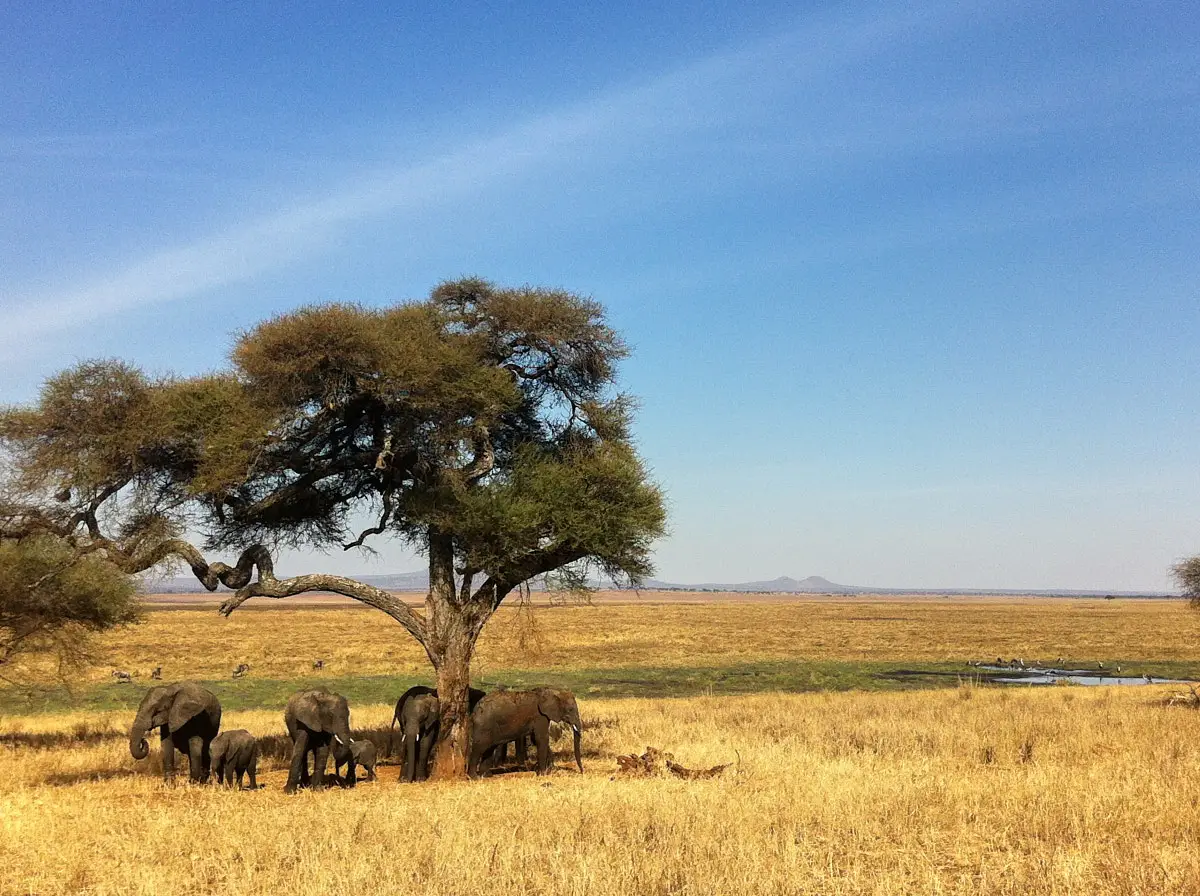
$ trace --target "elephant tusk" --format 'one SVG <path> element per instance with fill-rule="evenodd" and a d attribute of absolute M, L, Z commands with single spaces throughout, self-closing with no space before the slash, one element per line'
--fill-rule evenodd
<path fill-rule="evenodd" d="M 344 741 L 336 734 L 334 734 L 334 739 L 340 744 L 344 746 L 346 745 Z"/>

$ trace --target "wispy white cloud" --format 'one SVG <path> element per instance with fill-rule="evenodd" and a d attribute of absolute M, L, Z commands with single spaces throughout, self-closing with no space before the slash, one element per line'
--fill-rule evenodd
<path fill-rule="evenodd" d="M 770 115 L 771 94 L 852 66 L 855 60 L 889 47 L 927 40 L 970 17 L 956 4 L 892 13 L 844 13 L 811 19 L 782 36 L 715 55 L 640 84 L 615 89 L 573 107 L 546 114 L 416 164 L 372 171 L 321 196 L 298 200 L 289 207 L 185 245 L 156 251 L 108 275 L 88 277 L 66 288 L 37 292 L 6 289 L 0 296 L 6 326 L 0 332 L 0 355 L 12 358 L 31 352 L 58 333 L 141 307 L 179 300 L 252 279 L 296 260 L 322 253 L 344 229 L 382 215 L 412 214 L 539 172 L 556 163 L 576 165 L 630 153 L 645 141 L 660 143 L 748 117 Z"/>

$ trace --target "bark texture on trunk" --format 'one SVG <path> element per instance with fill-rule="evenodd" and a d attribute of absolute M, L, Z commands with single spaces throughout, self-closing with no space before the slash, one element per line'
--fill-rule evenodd
<path fill-rule="evenodd" d="M 436 751 L 431 776 L 435 781 L 466 778 L 470 730 L 469 705 L 470 665 L 477 637 L 485 618 L 476 602 L 461 599 L 455 586 L 452 538 L 432 530 L 429 539 L 430 587 L 426 602 L 427 652 L 436 671 L 440 718 Z"/>

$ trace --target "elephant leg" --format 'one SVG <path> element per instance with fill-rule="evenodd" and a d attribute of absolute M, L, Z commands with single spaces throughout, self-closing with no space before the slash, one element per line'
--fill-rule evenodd
<path fill-rule="evenodd" d="M 419 755 L 417 763 L 418 780 L 425 780 L 428 778 L 430 765 L 430 756 L 436 743 L 436 737 L 431 734 L 427 734 L 422 738 Z"/>
<path fill-rule="evenodd" d="M 307 768 L 308 734 L 303 730 L 298 730 L 294 739 L 292 760 L 286 785 L 284 789 L 286 793 L 293 793 L 303 783 L 306 776 Z"/>
<path fill-rule="evenodd" d="M 515 761 L 518 768 L 524 770 L 527 766 L 529 740 L 528 736 L 523 734 L 517 737 L 514 742 Z"/>
<path fill-rule="evenodd" d="M 256 780 L 256 771 L 257 759 L 252 759 L 248 768 L 248 773 L 250 788 L 252 790 L 257 790 L 258 786 Z"/>
<path fill-rule="evenodd" d="M 402 781 L 410 783 L 416 780 L 418 739 L 405 732 L 402 738 L 402 747 L 404 755 L 402 777 Z"/>
<path fill-rule="evenodd" d="M 350 758 L 344 780 L 344 785 L 351 788 L 355 787 L 357 782 L 356 768 L 357 764 L 353 758 Z"/>
<path fill-rule="evenodd" d="M 534 724 L 533 738 L 537 748 L 537 774 L 542 775 L 548 772 L 550 765 L 549 736 L 549 721 L 539 716 Z"/>
<path fill-rule="evenodd" d="M 203 761 L 203 739 L 198 736 L 194 736 L 188 739 L 189 775 L 191 781 L 196 782 L 202 781 L 204 776 Z"/>
<path fill-rule="evenodd" d="M 173 783 L 175 773 L 174 764 L 175 758 L 174 754 L 175 750 L 175 746 L 173 741 L 168 734 L 164 732 L 161 737 L 161 761 L 164 780 L 168 784 Z"/>
<path fill-rule="evenodd" d="M 315 789 L 323 789 L 326 769 L 330 750 L 328 743 L 320 742 L 314 747 L 314 764 L 312 776 L 312 787 Z"/>
<path fill-rule="evenodd" d="M 493 767 L 503 764 L 507 760 L 508 743 L 504 742 L 496 746 L 493 750 L 491 759 Z"/>
<path fill-rule="evenodd" d="M 211 767 L 211 740 L 207 738 L 202 739 L 201 756 L 201 782 L 204 783 L 208 781 Z"/>

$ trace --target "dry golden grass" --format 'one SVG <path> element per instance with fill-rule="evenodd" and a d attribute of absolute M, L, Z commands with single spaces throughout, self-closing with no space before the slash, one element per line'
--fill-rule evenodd
<path fill-rule="evenodd" d="M 1200 712 L 1156 706 L 1166 688 L 1005 690 L 965 688 L 933 692 L 876 694 L 856 693 L 584 702 L 586 775 L 560 770 L 545 780 L 523 773 L 457 785 L 400 785 L 395 767 L 382 768 L 380 780 L 348 791 L 281 794 L 282 770 L 265 772 L 266 789 L 239 793 L 184 785 L 169 789 L 130 758 L 123 738 L 71 749 L 0 749 L 0 893 L 184 894 L 364 893 L 493 894 L 909 894 L 1183 894 L 1200 892 Z M 741 760 L 739 767 L 712 781 L 613 779 L 615 756 L 650 744 L 669 749 L 687 766 Z M 26 731 L 69 731 L 81 723 L 124 728 L 126 717 L 86 718 L 76 714 L 20 720 Z M 225 725 L 276 734 L 281 728 L 278 712 L 229 713 Z M 384 724 L 389 706 L 356 708 L 356 727 Z"/>
<path fill-rule="evenodd" d="M 296 893 L 567 894 L 610 896 L 657 894 L 1180 894 L 1200 892 L 1200 712 L 1159 705 L 1171 687 L 1002 689 L 967 687 L 907 693 L 832 693 L 654 700 L 583 700 L 586 775 L 561 769 L 546 780 L 525 772 L 460 784 L 399 785 L 396 765 L 381 766 L 380 780 L 354 789 L 284 796 L 281 763 L 265 762 L 259 791 L 238 793 L 188 785 L 166 788 L 155 774 L 156 758 L 135 764 L 124 740 L 129 712 L 0 717 L 0 755 L 0 894 Z M 788 659 L 961 661 L 999 656 L 1200 660 L 1200 615 L 1177 601 L 958 599 L 810 600 L 683 605 L 678 603 L 539 609 L 534 632 L 509 609 L 485 632 L 475 670 L 694 666 Z M 110 635 L 103 646 L 112 664 L 144 675 L 160 663 L 168 677 L 225 678 L 236 662 L 250 662 L 256 676 L 287 679 L 308 674 L 319 656 L 334 676 L 428 672 L 424 657 L 399 628 L 372 611 L 355 609 L 243 610 L 226 621 L 209 609 L 153 612 L 145 625 Z M 712 781 L 614 779 L 617 756 L 651 745 L 670 750 L 683 765 L 698 767 L 733 761 L 737 766 Z M 222 727 L 282 735 L 281 711 L 226 711 Z M 391 706 L 353 706 L 355 729 L 380 729 L 390 720 Z"/>
<path fill-rule="evenodd" d="M 698 604 L 654 603 L 652 594 L 644 602 L 612 606 L 538 607 L 533 632 L 515 609 L 503 608 L 485 629 L 476 658 L 476 674 L 510 669 L 597 668 L 629 666 L 716 665 L 773 659 L 959 661 L 997 657 L 1153 660 L 1200 660 L 1200 614 L 1179 600 L 1121 600 L 926 598 L 779 600 Z M 244 608 L 226 620 L 211 609 L 153 611 L 143 625 L 109 635 L 99 643 L 108 664 L 92 670 L 92 680 L 107 679 L 111 668 L 130 669 L 142 677 L 161 664 L 167 677 L 224 678 L 237 663 L 249 662 L 255 676 L 281 678 L 310 674 L 312 660 L 323 657 L 330 675 L 428 674 L 428 662 L 422 650 L 398 625 L 370 608 L 284 609 L 268 603 L 266 611 Z"/>

